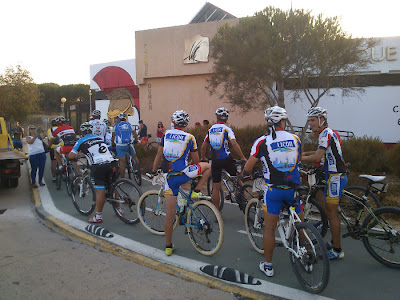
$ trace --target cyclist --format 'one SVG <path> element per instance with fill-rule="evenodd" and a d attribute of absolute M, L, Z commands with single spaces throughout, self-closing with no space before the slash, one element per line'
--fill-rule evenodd
<path fill-rule="evenodd" d="M 167 130 L 163 136 L 154 162 L 152 171 L 155 173 L 163 157 L 162 170 L 167 173 L 165 183 L 166 216 L 164 222 L 164 227 L 166 242 L 165 254 L 169 256 L 173 253 L 172 239 L 173 223 L 173 219 L 176 213 L 176 204 L 179 187 L 193 178 L 201 174 L 203 175 L 200 179 L 192 194 L 192 198 L 198 198 L 199 196 L 201 187 L 206 183 L 210 173 L 210 165 L 205 162 L 199 162 L 199 156 L 197 150 L 197 144 L 194 136 L 184 131 L 184 129 L 188 124 L 190 119 L 188 114 L 182 110 L 178 110 L 172 114 L 172 120 L 175 129 Z M 192 164 L 188 166 L 188 159 L 190 155 Z"/>
<path fill-rule="evenodd" d="M 63 171 L 62 161 L 61 154 L 68 155 L 75 143 L 77 139 L 76 134 L 72 126 L 66 124 L 66 120 L 64 116 L 60 116 L 56 118 L 56 122 L 58 126 L 58 128 L 54 130 L 52 134 L 52 138 L 49 143 L 49 146 L 52 146 L 54 144 L 59 143 L 60 139 L 63 142 L 62 145 L 58 146 L 55 151 L 55 157 L 59 167 L 59 171 Z M 77 165 L 78 172 L 79 169 Z"/>
<path fill-rule="evenodd" d="M 93 120 L 89 121 L 90 124 L 93 125 L 93 134 L 95 134 L 101 137 L 105 141 L 107 126 L 104 122 L 100 120 L 101 115 L 101 111 L 99 110 L 94 110 L 92 113 Z"/>
<path fill-rule="evenodd" d="M 112 128 L 108 119 L 104 119 L 103 121 L 106 126 L 105 142 L 109 148 L 110 147 L 112 146 Z"/>
<path fill-rule="evenodd" d="M 265 182 L 265 186 L 263 202 L 263 211 L 265 223 L 263 241 L 265 261 L 259 264 L 260 270 L 266 275 L 270 277 L 274 276 L 274 270 L 272 264 L 273 251 L 275 247 L 275 230 L 277 225 L 278 217 L 282 207 L 283 201 L 291 204 L 294 197 L 294 187 L 300 183 L 300 178 L 298 170 L 298 164 L 301 152 L 301 145 L 298 137 L 284 130 L 288 116 L 286 110 L 278 106 L 267 108 L 264 115 L 268 125 L 268 131 L 267 135 L 259 137 L 254 143 L 251 150 L 250 156 L 244 168 L 244 175 L 248 175 L 251 171 L 259 159 L 262 163 Z M 300 206 L 297 202 L 296 213 L 302 218 L 300 211 Z"/>
<path fill-rule="evenodd" d="M 347 183 L 346 166 L 342 154 L 340 139 L 337 133 L 328 127 L 327 118 L 327 109 L 319 107 L 312 107 L 307 113 L 308 123 L 311 130 L 319 136 L 317 151 L 306 152 L 302 154 L 301 162 L 316 163 L 322 162 L 324 167 L 326 183 L 324 192 L 325 204 L 325 209 L 329 222 L 332 239 L 331 243 L 327 243 L 329 259 L 338 259 L 344 257 L 344 253 L 341 248 L 340 231 L 340 220 L 337 211 L 341 196 L 342 191 Z"/>
<path fill-rule="evenodd" d="M 226 125 L 229 116 L 229 112 L 226 108 L 222 107 L 216 110 L 217 124 L 214 124 L 208 131 L 201 148 L 201 161 L 207 161 L 206 156 L 207 145 L 211 145 L 211 155 L 212 157 L 211 172 L 213 183 L 213 190 L 212 194 L 213 204 L 219 209 L 220 196 L 219 192 L 221 185 L 222 170 L 224 169 L 232 176 L 237 176 L 237 171 L 235 163 L 230 154 L 229 141 L 230 141 L 234 149 L 242 161 L 247 161 L 242 152 L 241 148 L 237 142 L 234 133 L 232 129 Z"/>
<path fill-rule="evenodd" d="M 92 180 L 94 183 L 94 187 L 96 191 L 96 211 L 95 216 L 89 218 L 87 222 L 94 223 L 102 223 L 102 213 L 106 198 L 105 190 L 107 182 L 114 171 L 114 167 L 112 163 L 114 160 L 103 139 L 97 135 L 93 134 L 93 126 L 88 122 L 84 122 L 80 127 L 83 137 L 78 140 L 67 157 L 72 160 L 77 158 L 79 152 L 83 153 L 87 159 L 91 172 Z"/>
<path fill-rule="evenodd" d="M 58 143 L 54 143 L 51 145 L 49 153 L 50 153 L 51 165 L 52 181 L 55 182 L 56 180 L 56 168 L 55 149 L 63 144 L 61 139 Z M 55 117 L 51 122 L 51 127 L 49 128 L 47 132 L 48 140 L 50 141 L 53 137 L 53 133 L 58 127 L 58 125 Z"/>
<path fill-rule="evenodd" d="M 136 132 L 130 123 L 126 121 L 126 117 L 125 113 L 120 113 L 118 117 L 120 121 L 114 125 L 112 136 L 112 145 L 116 144 L 116 153 L 119 160 L 119 165 L 120 177 L 123 178 L 125 177 L 125 166 L 126 164 L 125 153 L 128 153 L 133 156 L 137 160 L 136 152 L 132 144 L 134 142 L 134 138 L 137 142 L 138 137 Z"/>

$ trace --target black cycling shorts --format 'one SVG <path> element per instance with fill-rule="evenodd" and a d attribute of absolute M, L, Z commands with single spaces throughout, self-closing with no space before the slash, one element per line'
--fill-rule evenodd
<path fill-rule="evenodd" d="M 50 148 L 49 154 L 50 152 L 50 158 L 52 161 L 56 160 L 55 157 L 54 148 Z"/>
<path fill-rule="evenodd" d="M 236 176 L 237 174 L 237 170 L 235 162 L 233 158 L 231 157 L 227 157 L 229 158 L 214 160 L 212 161 L 211 168 L 212 178 L 214 183 L 218 183 L 221 182 L 222 170 L 224 169 L 232 176 Z"/>
<path fill-rule="evenodd" d="M 97 189 L 102 189 L 101 187 L 105 186 L 112 182 L 114 178 L 113 177 L 115 172 L 115 168 L 113 164 L 109 163 L 104 163 L 106 164 L 94 165 L 90 167 L 91 173 L 91 175 L 94 181 L 95 187 L 98 186 L 100 187 Z"/>

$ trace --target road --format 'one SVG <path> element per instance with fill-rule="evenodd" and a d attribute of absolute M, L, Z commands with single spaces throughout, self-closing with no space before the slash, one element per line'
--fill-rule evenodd
<path fill-rule="evenodd" d="M 0 299 L 4 300 L 13 299 L 182 299 L 237 299 L 237 297 L 225 292 L 179 278 L 132 262 L 106 252 L 102 252 L 84 243 L 75 241 L 44 226 L 33 209 L 32 194 L 25 164 L 22 170 L 19 187 L 15 189 L 0 188 L 0 244 Z"/>
<path fill-rule="evenodd" d="M 174 231 L 173 240 L 176 250 L 172 257 L 179 257 L 174 260 L 168 260 L 163 253 L 165 245 L 164 237 L 156 236 L 145 230 L 140 223 L 135 225 L 127 225 L 121 222 L 115 215 L 111 206 L 107 203 L 104 210 L 102 226 L 115 233 L 129 240 L 135 241 L 148 246 L 155 251 L 153 258 L 172 265 L 176 264 L 185 269 L 191 269 L 193 262 L 197 262 L 201 265 L 208 264 L 223 266 L 236 269 L 263 280 L 262 292 L 286 298 L 306 299 L 312 296 L 302 291 L 291 267 L 287 251 L 282 248 L 275 248 L 274 257 L 275 278 L 266 278 L 258 269 L 258 264 L 264 257 L 253 250 L 245 232 L 243 213 L 233 204 L 225 204 L 222 214 L 225 228 L 225 237 L 223 246 L 217 254 L 211 257 L 204 256 L 195 251 L 181 226 Z M 346 238 L 342 240 L 345 257 L 342 261 L 331 261 L 331 274 L 329 284 L 321 296 L 338 299 L 351 299 L 355 298 L 372 299 L 393 299 L 398 298 L 397 279 L 400 271 L 385 267 L 373 259 L 365 249 L 361 241 Z M 53 202 L 57 209 L 76 219 L 87 222 L 87 218 L 79 214 L 73 206 L 64 186 L 61 191 L 57 191 L 51 182 L 48 187 Z M 142 191 L 154 189 L 150 182 L 143 180 Z M 50 173 L 48 169 L 45 174 L 46 181 L 50 183 Z M 326 239 L 331 240 L 327 235 Z"/>

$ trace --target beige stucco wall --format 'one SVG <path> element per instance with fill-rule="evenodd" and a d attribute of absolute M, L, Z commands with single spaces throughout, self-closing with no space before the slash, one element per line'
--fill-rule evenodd
<path fill-rule="evenodd" d="M 227 22 L 233 25 L 237 23 L 238 19 L 195 24 L 141 31 L 136 32 L 136 81 L 139 85 L 140 95 L 140 110 L 141 116 L 148 128 L 148 133 L 155 137 L 157 122 L 161 120 L 166 128 L 170 128 L 171 116 L 174 111 L 182 109 L 188 112 L 190 116 L 190 128 L 197 122 L 201 123 L 206 118 L 212 123 L 216 121 L 215 112 L 217 108 L 223 106 L 228 108 L 231 112 L 229 120 L 229 124 L 236 126 L 243 126 L 264 123 L 263 111 L 249 113 L 244 116 L 235 111 L 232 107 L 216 95 L 210 96 L 206 89 L 207 83 L 206 81 L 212 71 L 212 60 L 206 63 L 188 64 L 183 64 L 184 48 L 184 39 L 199 35 L 207 37 L 211 40 L 217 31 L 218 27 Z"/>

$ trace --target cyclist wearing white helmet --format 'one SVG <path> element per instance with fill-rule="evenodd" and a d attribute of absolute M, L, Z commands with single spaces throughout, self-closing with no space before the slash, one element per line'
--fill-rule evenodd
<path fill-rule="evenodd" d="M 84 122 L 80 127 L 83 137 L 78 140 L 71 151 L 68 156 L 69 159 L 76 159 L 79 152 L 83 153 L 87 159 L 91 173 L 92 178 L 94 181 L 94 187 L 96 191 L 96 212 L 95 216 L 88 218 L 90 223 L 102 223 L 102 212 L 106 199 L 105 190 L 105 186 L 108 180 L 114 171 L 112 163 L 114 160 L 103 139 L 97 135 L 93 134 L 93 126 L 88 122 Z"/>
<path fill-rule="evenodd" d="M 267 108 L 264 115 L 268 125 L 269 132 L 255 141 L 251 150 L 250 156 L 244 168 L 244 175 L 249 174 L 257 162 L 261 159 L 265 183 L 263 206 L 265 225 L 263 239 L 265 261 L 259 263 L 259 268 L 264 274 L 270 277 L 274 275 L 274 270 L 272 264 L 273 251 L 275 247 L 275 230 L 277 225 L 278 217 L 284 201 L 289 204 L 292 204 L 294 196 L 294 187 L 300 183 L 300 178 L 298 168 L 298 163 L 300 159 L 301 149 L 300 139 L 296 136 L 284 130 L 288 116 L 285 109 L 277 106 Z M 302 219 L 300 209 L 300 205 L 297 204 L 296 211 Z"/>
<path fill-rule="evenodd" d="M 217 124 L 214 124 L 208 131 L 201 148 L 201 161 L 208 161 L 206 158 L 207 146 L 211 145 L 211 158 L 212 160 L 211 171 L 213 183 L 213 191 L 212 195 L 213 203 L 219 209 L 220 197 L 219 191 L 221 186 L 222 169 L 224 169 L 232 176 L 237 176 L 237 171 L 235 163 L 230 154 L 229 143 L 230 141 L 233 148 L 243 161 L 247 161 L 242 152 L 241 148 L 237 142 L 234 133 L 232 129 L 226 125 L 229 116 L 229 112 L 226 108 L 222 107 L 216 110 Z"/>
<path fill-rule="evenodd" d="M 94 110 L 92 113 L 93 120 L 89 120 L 89 122 L 93 127 L 93 134 L 95 134 L 99 136 L 105 140 L 107 131 L 107 126 L 104 122 L 100 120 L 101 116 L 101 111 L 99 110 Z"/>
<path fill-rule="evenodd" d="M 108 147 L 111 147 L 112 145 L 112 128 L 108 125 L 110 125 L 110 123 L 108 119 L 104 119 L 103 121 L 106 126 L 106 128 L 105 141 Z"/>
<path fill-rule="evenodd" d="M 307 112 L 308 124 L 313 133 L 318 134 L 319 138 L 317 151 L 304 152 L 300 161 L 308 163 L 322 163 L 324 167 L 326 183 L 325 192 L 319 191 L 316 196 L 319 200 L 326 199 L 323 203 L 329 221 L 332 240 L 328 248 L 330 248 L 328 254 L 329 259 L 338 259 L 344 257 L 344 253 L 341 248 L 340 229 L 340 220 L 337 211 L 341 196 L 342 191 L 347 183 L 346 167 L 343 159 L 340 138 L 338 133 L 328 127 L 327 120 L 327 110 L 320 107 L 313 107 Z"/>
<path fill-rule="evenodd" d="M 134 150 L 133 142 L 138 140 L 137 134 L 133 127 L 130 123 L 126 121 L 127 119 L 125 112 L 118 115 L 119 122 L 115 124 L 112 133 L 112 145 L 116 144 L 115 145 L 117 157 L 119 158 L 119 169 L 121 178 L 125 178 L 126 153 L 134 157 L 138 160 L 135 149 Z"/>
<path fill-rule="evenodd" d="M 61 139 L 58 143 L 52 143 L 49 152 L 51 161 L 51 165 L 52 181 L 55 182 L 56 180 L 56 166 L 55 149 L 63 144 Z M 48 139 L 50 142 L 53 137 L 53 133 L 58 127 L 58 122 L 57 118 L 54 118 L 51 122 L 51 127 L 49 128 L 47 132 Z"/>
<path fill-rule="evenodd" d="M 196 140 L 194 136 L 184 131 L 189 122 L 189 116 L 184 110 L 178 110 L 172 116 L 172 121 L 174 124 L 174 129 L 166 131 L 161 140 L 156 157 L 153 164 L 153 173 L 156 172 L 162 159 L 163 159 L 162 167 L 163 171 L 167 173 L 165 184 L 166 216 L 164 222 L 164 226 L 166 242 L 165 252 L 168 256 L 172 254 L 173 249 L 172 242 L 173 220 L 176 213 L 176 204 L 179 187 L 193 178 L 201 174 L 203 175 L 200 179 L 192 194 L 192 198 L 198 198 L 200 189 L 206 183 L 210 173 L 210 165 L 205 162 L 200 162 L 198 153 Z M 188 165 L 188 161 L 189 155 L 192 161 L 192 165 Z"/>

